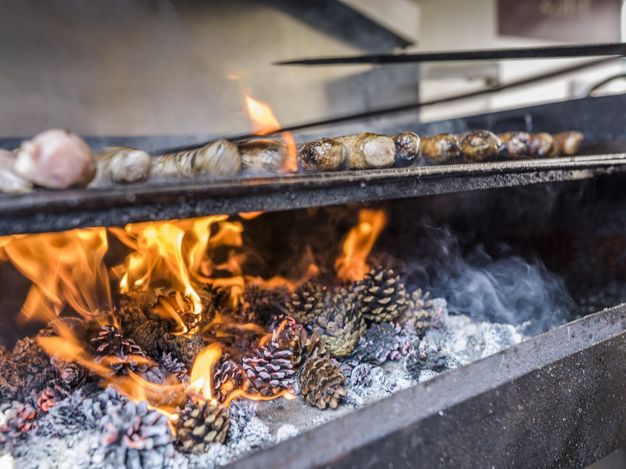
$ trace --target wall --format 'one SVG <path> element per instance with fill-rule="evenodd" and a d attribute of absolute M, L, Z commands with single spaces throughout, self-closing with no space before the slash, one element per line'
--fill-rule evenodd
<path fill-rule="evenodd" d="M 418 50 L 445 50 L 535 46 L 555 44 L 549 41 L 529 38 L 498 36 L 497 31 L 497 0 L 472 0 L 466 1 L 444 0 L 417 0 L 421 8 L 421 18 Z M 565 78 L 527 87 L 521 90 L 500 93 L 491 97 L 476 98 L 462 103 L 456 103 L 422 110 L 421 115 L 423 120 L 433 120 L 446 117 L 509 108 L 517 106 L 569 98 L 573 96 L 572 90 L 585 91 L 589 85 L 613 73 L 624 70 L 623 64 L 615 64 L 576 74 Z M 501 81 L 505 82 L 573 64 L 572 60 L 521 60 L 500 62 L 498 76 Z M 451 79 L 423 80 L 420 85 L 420 96 L 426 100 L 436 97 L 445 96 L 483 87 L 486 84 L 479 80 Z M 432 67 L 426 66 L 423 73 L 428 74 Z"/>
<path fill-rule="evenodd" d="M 281 68 L 270 65 L 275 60 L 297 57 L 340 53 L 348 54 L 370 50 L 384 51 L 403 45 L 402 41 L 340 3 L 332 0 L 293 2 L 278 0 L 255 1 L 129 0 L 0 0 L 0 137 L 25 136 L 48 127 L 61 126 L 89 135 L 234 134 L 250 132 L 251 126 L 243 107 L 244 92 L 271 103 L 280 121 L 286 124 L 371 108 L 384 104 L 416 99 L 416 76 L 410 75 L 411 85 L 402 82 L 408 78 L 388 70 L 370 71 L 367 67 L 327 68 Z"/>

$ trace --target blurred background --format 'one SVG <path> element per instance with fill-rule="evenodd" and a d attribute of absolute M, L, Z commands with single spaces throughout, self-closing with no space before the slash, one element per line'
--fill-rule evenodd
<path fill-rule="evenodd" d="M 246 94 L 269 104 L 282 125 L 286 125 L 455 94 L 513 80 L 588 59 L 548 60 L 387 66 L 279 67 L 271 63 L 294 58 L 386 52 L 429 51 L 618 41 L 624 39 L 624 8 L 621 0 L 322 0 L 316 1 L 252 0 L 89 0 L 0 0 L 0 138 L 28 136 L 49 127 L 66 127 L 84 135 L 237 135 L 253 129 L 244 105 Z M 420 110 L 418 118 L 425 121 L 588 95 L 593 85 L 606 77 L 626 72 L 623 61 L 613 63 L 521 89 Z M 597 92 L 624 92 L 626 80 L 617 79 Z"/>

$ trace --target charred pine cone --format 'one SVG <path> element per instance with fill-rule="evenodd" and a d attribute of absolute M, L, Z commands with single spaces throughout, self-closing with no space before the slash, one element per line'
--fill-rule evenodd
<path fill-rule="evenodd" d="M 188 399 L 179 414 L 179 418 L 176 425 L 176 444 L 179 450 L 189 453 L 203 453 L 207 451 L 212 443 L 223 443 L 226 439 L 230 423 L 228 412 L 224 407 L 215 400 L 199 402 L 196 402 L 192 399 Z"/>
<path fill-rule="evenodd" d="M 325 343 L 328 351 L 334 356 L 339 357 L 347 356 L 353 351 L 364 332 L 366 327 L 359 311 L 355 295 L 347 290 L 342 288 L 332 296 L 325 306 L 325 308 L 316 318 L 312 326 L 313 331 L 318 334 Z"/>
<path fill-rule="evenodd" d="M 251 356 L 244 357 L 242 361 L 242 367 L 249 381 L 249 387 L 251 391 L 258 393 L 264 396 L 272 396 L 277 394 L 281 391 L 292 388 L 295 375 L 294 367 L 292 362 L 293 356 L 293 352 L 286 348 L 278 347 L 271 343 L 269 345 L 258 347 Z"/>
<path fill-rule="evenodd" d="M 287 290 L 283 288 L 265 289 L 253 284 L 249 284 L 245 286 L 243 297 L 245 308 L 250 310 L 248 314 L 255 318 L 262 324 L 267 324 L 272 317 L 278 314 L 284 309 L 287 298 Z"/>
<path fill-rule="evenodd" d="M 108 366 L 117 374 L 126 374 L 129 370 L 141 373 L 145 372 L 148 368 L 149 361 L 140 346 L 136 344 L 134 340 L 126 338 L 114 326 L 102 326 L 96 336 L 91 339 L 91 343 L 94 354 L 98 357 L 97 360 Z"/>
<path fill-rule="evenodd" d="M 145 401 L 138 404 L 132 402 L 126 402 L 123 406 L 111 409 L 105 416 L 102 423 L 103 427 L 102 441 L 105 447 L 104 455 L 105 463 L 113 467 L 128 467 L 141 468 L 162 467 L 170 465 L 174 452 L 171 434 L 166 416 L 154 410 L 149 410 Z M 96 464 L 100 461 L 92 461 Z"/>
<path fill-rule="evenodd" d="M 186 383 L 189 379 L 189 372 L 186 366 L 183 362 L 179 360 L 170 353 L 164 353 L 160 359 L 160 363 L 166 372 L 171 375 L 174 375 L 178 381 L 182 383 Z"/>
<path fill-rule="evenodd" d="M 85 368 L 74 362 L 59 362 L 61 363 L 56 363 L 56 365 L 60 380 L 64 386 L 70 389 L 76 389 L 81 386 L 85 382 L 87 375 Z"/>
<path fill-rule="evenodd" d="M 280 321 L 273 331 L 272 336 L 271 343 L 274 347 L 279 348 L 288 349 L 292 351 L 292 363 L 295 369 L 299 368 L 312 348 L 311 341 L 311 335 L 306 331 L 304 327 L 289 316 L 284 316 Z"/>
<path fill-rule="evenodd" d="M 13 349 L 11 354 L 0 360 L 0 399 L 5 400 L 23 399 L 32 393 L 38 393 L 52 380 L 56 378 L 56 371 L 49 357 L 39 346 L 34 339 L 28 337 L 18 340 Z"/>
<path fill-rule="evenodd" d="M 299 373 L 298 378 L 301 393 L 307 403 L 322 410 L 329 407 L 335 409 L 347 394 L 345 386 L 346 379 L 341 370 L 338 363 L 327 354 L 323 353 L 314 352 L 304 363 L 302 368 Z"/>
<path fill-rule="evenodd" d="M 47 412 L 59 402 L 63 400 L 69 396 L 69 390 L 63 383 L 61 380 L 54 380 L 47 385 L 39 394 L 36 402 L 38 411 Z"/>
<path fill-rule="evenodd" d="M 429 292 L 423 293 L 421 289 L 417 289 L 410 295 L 409 306 L 401 317 L 401 322 L 410 326 L 414 329 L 417 336 L 420 337 L 430 328 L 435 318 L 437 312 L 432 300 Z"/>
<path fill-rule="evenodd" d="M 392 269 L 372 269 L 363 279 L 355 285 L 355 290 L 358 295 L 358 300 L 360 304 L 360 312 L 366 320 L 377 322 L 387 322 L 394 321 L 405 312 L 408 306 L 408 297 L 405 285 Z"/>
<path fill-rule="evenodd" d="M 286 302 L 285 309 L 288 314 L 302 324 L 307 325 L 314 323 L 315 319 L 323 312 L 328 294 L 327 288 L 320 283 L 312 282 L 308 282 L 294 291 Z"/>
<path fill-rule="evenodd" d="M 29 431 L 35 427 L 35 422 L 36 412 L 34 408 L 28 404 L 17 401 L 14 401 L 0 405 L 0 447 L 6 444 L 12 445 L 20 438 Z"/>
<path fill-rule="evenodd" d="M 223 357 L 214 369 L 213 376 L 213 380 L 216 399 L 220 402 L 223 402 L 233 390 L 243 388 L 246 381 L 246 375 L 242 367 L 233 360 L 227 357 Z"/>
<path fill-rule="evenodd" d="M 361 339 L 357 347 L 352 355 L 347 362 L 347 365 L 356 365 L 360 363 L 368 363 L 377 365 L 381 365 L 388 360 L 397 360 L 406 355 L 413 349 L 411 339 L 406 330 L 397 324 L 387 323 L 381 324 L 373 324 Z"/>

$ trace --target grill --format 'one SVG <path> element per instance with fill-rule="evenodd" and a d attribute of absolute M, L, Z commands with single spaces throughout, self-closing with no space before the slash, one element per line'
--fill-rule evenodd
<path fill-rule="evenodd" d="M 71 190 L 61 193 L 41 192 L 19 197 L 3 196 L 0 200 L 0 209 L 5 216 L 0 221 L 0 233 L 43 232 L 90 226 L 108 226 L 148 220 L 162 220 L 213 214 L 228 214 L 260 210 L 273 211 L 449 193 L 505 187 L 513 187 L 546 182 L 568 181 L 591 178 L 601 174 L 621 172 L 625 167 L 626 155 L 620 151 L 626 146 L 626 137 L 621 125 L 621 115 L 626 99 L 623 95 L 600 98 L 589 98 L 425 124 L 415 124 L 411 117 L 378 123 L 375 130 L 391 133 L 397 129 L 407 129 L 425 135 L 447 132 L 461 132 L 474 128 L 487 128 L 497 132 L 513 129 L 532 131 L 538 129 L 554 133 L 569 129 L 581 129 L 585 134 L 586 155 L 552 160 L 502 161 L 480 164 L 463 164 L 330 173 L 225 181 L 195 180 L 174 185 L 154 183 L 96 190 Z M 119 138 L 91 139 L 92 145 L 141 145 L 159 148 L 162 142 L 176 143 L 172 138 L 157 139 Z M 321 135 L 319 130 L 302 132 L 301 139 L 312 139 L 329 133 L 327 129 Z M 16 139 L 6 139 L 3 146 L 13 148 Z M 336 127 L 330 132 L 341 135 L 343 127 Z"/>
<path fill-rule="evenodd" d="M 139 398 L 127 387 L 127 408 L 108 403 L 118 413 L 95 418 L 94 428 L 106 421 L 102 446 L 124 453 L 90 453 L 92 465 L 110 458 L 132 467 L 149 467 L 160 445 L 144 444 L 142 438 L 164 437 L 161 465 L 189 462 L 173 451 L 201 450 L 213 465 L 225 462 L 236 468 L 281 467 L 586 467 L 626 444 L 626 191 L 626 94 L 607 97 L 590 97 L 426 123 L 419 122 L 415 105 L 295 127 L 297 143 L 369 130 L 387 135 L 409 130 L 421 135 L 464 132 L 475 129 L 556 133 L 574 129 L 585 133 L 584 146 L 578 156 L 540 159 L 497 159 L 485 162 L 224 179 L 198 178 L 60 191 L 36 190 L 25 195 L 0 195 L 0 259 L 0 279 L 0 309 L 19 312 L 28 320 L 28 306 L 41 299 L 62 311 L 66 299 L 53 296 L 61 290 L 77 313 L 55 331 L 72 345 L 82 339 L 87 345 L 74 361 L 65 355 L 44 362 L 47 368 L 66 362 L 78 363 L 91 373 L 89 386 L 103 383 L 121 389 L 130 382 L 146 384 L 144 391 L 166 384 L 176 398 L 157 391 L 160 417 L 137 405 L 132 415 L 135 426 L 123 427 L 124 412 Z M 366 235 L 375 230 L 376 221 L 362 222 L 362 214 L 381 214 L 381 237 L 364 238 L 372 261 L 392 264 L 391 283 L 383 284 L 394 294 L 374 306 L 405 299 L 393 274 L 408 287 L 422 286 L 449 303 L 449 320 L 461 321 L 476 309 L 480 311 L 462 327 L 478 329 L 485 324 L 502 334 L 485 346 L 474 333 L 449 338 L 451 351 L 461 347 L 471 360 L 445 366 L 429 379 L 416 378 L 410 385 L 390 384 L 395 392 L 373 402 L 355 399 L 356 368 L 370 362 L 352 362 L 368 341 L 368 332 L 384 323 L 399 335 L 406 333 L 400 314 L 389 320 L 373 319 L 372 291 L 370 266 L 359 276 L 340 278 L 341 256 L 348 257 L 351 222 Z M 249 410 L 221 388 L 206 391 L 218 377 L 244 395 L 262 401 L 299 392 L 311 402 L 303 376 L 308 363 L 322 357 L 335 365 L 326 376 L 349 378 L 318 409 L 347 400 L 355 409 L 328 411 L 321 425 L 279 438 L 276 427 L 284 414 L 303 421 L 319 415 L 297 409 L 304 399 L 260 406 L 255 418 L 267 417 L 268 438 L 226 458 L 208 444 L 234 437 L 237 418 Z M 358 303 L 358 321 L 349 353 L 328 352 L 334 342 L 323 342 L 329 325 L 295 317 L 292 295 L 311 279 L 272 284 L 309 256 L 320 281 L 326 281 L 333 309 L 350 308 L 336 299 L 339 292 Z M 37 281 L 43 256 L 37 250 L 62 245 L 55 232 L 93 227 L 97 243 L 82 252 L 79 244 L 66 251 L 76 255 L 58 277 L 66 282 L 85 258 L 95 257 L 104 263 L 91 274 L 117 281 L 108 311 L 88 302 L 87 315 L 74 305 L 84 300 L 81 289 Z M 23 396 L 0 378 L 0 449 L 19 447 L 16 457 L 25 458 L 20 433 L 33 430 L 26 424 L 11 428 L 5 401 L 21 400 L 33 403 L 38 419 L 71 391 L 39 386 L 35 399 Z M 152 250 L 179 263 L 152 284 L 149 276 L 159 263 L 141 251 L 165 231 L 143 237 L 125 224 L 166 221 L 172 231 L 193 222 L 185 219 L 224 215 L 216 237 L 209 222 L 206 233 L 191 229 Z M 85 139 L 95 149 L 115 145 L 137 147 L 156 154 L 163 148 L 184 148 L 217 136 L 163 137 L 94 137 Z M 36 333 L 33 323 L 5 319 L 0 346 Z M 175 384 L 163 377 L 150 382 L 147 375 L 167 368 L 160 360 L 166 353 L 179 359 Z M 183 239 L 202 240 L 202 236 L 229 242 L 203 245 L 205 253 L 214 248 L 218 262 L 199 256 L 195 245 L 186 251 Z M 437 313 L 432 313 L 427 331 L 411 336 L 416 345 L 428 342 L 437 331 Z M 222 348 L 214 361 L 204 363 L 209 375 L 198 380 L 196 367 L 216 343 Z M 54 339 L 55 317 L 37 338 L 47 354 Z M 355 62 L 383 63 L 416 59 L 374 55 L 352 58 Z M 539 51 L 516 49 L 517 57 L 542 57 L 563 50 L 558 47 Z M 52 241 L 20 248 L 19 242 L 41 232 Z M 216 325 L 222 327 L 200 348 L 193 340 Z M 148 291 L 156 297 L 146 309 L 131 295 Z M 114 346 L 123 350 L 112 365 L 99 353 Z M 592 46 L 606 54 L 623 54 L 623 44 Z M 138 431 L 145 416 L 163 434 Z M 251 241 L 249 249 L 232 256 L 221 251 Z M 5 348 L 0 347 L 0 370 L 12 370 Z M 0 139 L 0 148 L 13 149 L 22 138 Z M 244 256 L 250 257 L 255 274 L 243 275 Z M 393 350 L 407 372 L 406 351 Z M 263 296 L 265 290 L 286 295 L 277 299 Z M 303 335 L 282 337 L 289 326 Z M 168 434 L 165 414 L 178 434 Z M 58 385 L 62 373 L 55 367 L 53 384 Z M 102 316 L 112 317 L 111 323 L 96 323 Z M 339 331 L 353 326 L 345 317 Z M 220 308 L 239 316 L 233 321 Z M 192 439 L 200 431 L 207 441 Z M 144 331 L 155 323 L 162 329 Z"/>

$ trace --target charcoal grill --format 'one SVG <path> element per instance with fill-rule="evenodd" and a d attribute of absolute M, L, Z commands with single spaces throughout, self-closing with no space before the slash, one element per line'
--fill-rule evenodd
<path fill-rule="evenodd" d="M 0 197 L 0 234 L 55 231 L 87 226 L 118 226 L 130 222 L 256 211 L 283 212 L 297 209 L 357 203 L 383 204 L 392 211 L 426 213 L 433 219 L 451 223 L 471 234 L 469 244 L 479 239 L 492 246 L 504 241 L 539 249 L 552 269 L 564 275 L 569 287 L 581 295 L 615 281 L 626 281 L 626 266 L 619 257 L 608 260 L 594 249 L 626 246 L 626 213 L 623 209 L 626 165 L 626 96 L 581 99 L 424 124 L 415 122 L 413 115 L 368 123 L 381 133 L 400 128 L 427 134 L 485 128 L 498 132 L 512 129 L 555 132 L 577 128 L 586 134 L 584 155 L 568 158 L 464 164 L 223 181 L 194 180 L 173 185 L 145 184 L 108 189 L 47 192 Z M 411 388 L 235 463 L 233 467 L 379 467 L 383 466 L 466 467 L 584 467 L 626 444 L 626 307 L 619 305 L 564 325 L 504 351 Z M 116 138 L 104 143 L 140 145 L 148 140 Z M 306 130 L 298 136 L 303 140 L 321 135 L 320 130 Z M 578 269 L 577 261 L 586 255 L 594 259 L 585 269 Z M 155 148 L 174 139 L 150 139 Z M 619 296 L 608 300 L 611 306 L 626 300 Z M 331 132 L 341 134 L 345 129 L 335 126 Z M 2 144 L 9 148 L 15 142 L 6 139 Z"/>

